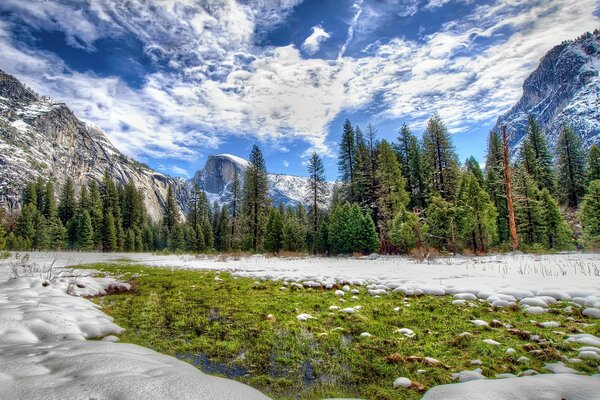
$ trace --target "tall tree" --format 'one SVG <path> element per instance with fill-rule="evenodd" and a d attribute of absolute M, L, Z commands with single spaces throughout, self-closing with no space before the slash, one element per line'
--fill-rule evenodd
<path fill-rule="evenodd" d="M 355 130 L 355 147 L 356 151 L 354 171 L 354 201 L 358 203 L 364 211 L 373 212 L 376 208 L 376 204 L 374 204 L 374 180 L 372 176 L 372 167 L 371 152 L 363 134 L 360 128 L 356 125 Z"/>
<path fill-rule="evenodd" d="M 355 187 L 354 187 L 356 156 L 356 146 L 354 129 L 348 119 L 344 123 L 339 155 L 338 160 L 338 168 L 340 181 L 344 186 L 347 201 L 355 201 Z"/>
<path fill-rule="evenodd" d="M 556 179 L 553 168 L 552 157 L 548 149 L 547 142 L 541 127 L 533 115 L 529 115 L 528 126 L 526 136 L 522 143 L 521 152 L 521 164 L 536 183 L 539 189 L 546 188 L 554 194 Z"/>
<path fill-rule="evenodd" d="M 307 199 L 310 205 L 309 211 L 310 219 L 310 225 L 309 230 L 310 234 L 309 241 L 309 250 L 315 255 L 317 251 L 317 246 L 318 232 L 320 224 L 321 205 L 325 204 L 325 199 L 327 195 L 327 184 L 323 164 L 321 159 L 317 153 L 313 152 L 307 163 L 308 173 L 309 174 L 307 183 L 308 187 L 309 199 Z"/>
<path fill-rule="evenodd" d="M 550 249 L 563 250 L 568 250 L 573 248 L 573 234 L 568 225 L 561 214 L 559 206 L 555 199 L 554 199 L 546 188 L 541 191 L 540 197 L 545 227 L 546 239 L 544 245 Z"/>
<path fill-rule="evenodd" d="M 96 181 L 92 179 L 89 183 L 89 188 L 90 208 L 89 212 L 94 233 L 94 244 L 96 248 L 100 247 L 102 242 L 103 211 L 102 199 L 101 197 L 100 190 Z"/>
<path fill-rule="evenodd" d="M 490 131 L 488 142 L 485 169 L 485 188 L 489 195 L 497 211 L 497 223 L 498 239 L 499 243 L 506 243 L 511 239 L 510 232 L 505 177 L 503 155 L 503 147 L 502 140 L 496 132 Z"/>
<path fill-rule="evenodd" d="M 583 199 L 581 208 L 580 217 L 583 228 L 583 238 L 585 246 L 591 249 L 600 249 L 600 180 L 594 180 L 589 183 L 586 194 Z"/>
<path fill-rule="evenodd" d="M 265 242 L 264 246 L 267 251 L 275 253 L 278 256 L 283 247 L 283 224 L 281 212 L 271 207 L 269 214 L 267 225 L 266 235 Z"/>
<path fill-rule="evenodd" d="M 409 201 L 409 195 L 405 189 L 406 181 L 402 174 L 401 166 L 390 144 L 385 140 L 380 143 L 378 152 L 376 174 L 376 186 L 377 190 L 376 194 L 378 211 L 378 224 L 380 236 L 381 248 L 383 252 L 391 252 L 392 248 L 390 238 L 390 232 L 397 214 L 404 211 Z"/>
<path fill-rule="evenodd" d="M 518 169 L 514 177 L 515 201 L 515 213 L 517 228 L 519 235 L 520 241 L 529 245 L 537 243 L 544 243 L 546 234 L 542 205 L 540 201 L 540 192 L 534 179 L 523 169 Z"/>
<path fill-rule="evenodd" d="M 456 252 L 460 251 L 461 247 L 459 243 L 460 236 L 459 225 L 458 226 L 460 216 L 458 210 L 455 206 L 438 195 L 436 195 L 431 198 L 429 203 L 424 212 L 427 226 L 427 235 L 426 240 L 427 244 L 435 248 L 443 251 Z"/>
<path fill-rule="evenodd" d="M 265 228 L 267 220 L 270 201 L 268 194 L 268 190 L 267 171 L 263 155 L 258 146 L 254 145 L 250 155 L 250 163 L 245 172 L 243 188 L 243 210 L 245 217 L 247 231 L 249 235 L 249 243 L 252 249 L 256 252 L 261 248 Z"/>
<path fill-rule="evenodd" d="M 175 197 L 172 186 L 170 184 L 167 189 L 167 192 L 165 206 L 163 212 L 163 223 L 167 228 L 170 232 L 178 223 L 178 209 Z"/>
<path fill-rule="evenodd" d="M 483 188 L 485 185 L 485 181 L 482 169 L 476 159 L 472 156 L 471 156 L 466 159 L 465 164 L 465 170 L 467 173 L 471 173 L 475 176 L 477 180 L 479 185 Z"/>
<path fill-rule="evenodd" d="M 588 160 L 587 179 L 588 183 L 592 181 L 600 179 L 600 148 L 595 144 L 591 146 L 589 151 Z"/>
<path fill-rule="evenodd" d="M 75 192 L 73 184 L 73 180 L 69 177 L 66 181 L 64 186 L 62 187 L 59 199 L 58 215 L 61 220 L 64 226 L 73 218 L 76 212 L 76 201 Z"/>
<path fill-rule="evenodd" d="M 423 173 L 423 157 L 420 145 L 415 135 L 413 135 L 408 126 L 405 123 L 400 130 L 398 138 L 398 143 L 394 146 L 403 171 L 403 176 L 407 179 L 406 188 L 410 196 L 409 208 L 425 208 L 425 181 Z"/>
<path fill-rule="evenodd" d="M 77 220 L 77 226 L 76 230 L 77 234 L 77 247 L 82 250 L 92 250 L 94 247 L 94 235 L 93 228 L 91 220 L 89 213 L 87 209 L 83 209 L 79 214 Z"/>
<path fill-rule="evenodd" d="M 473 171 L 467 171 L 462 177 L 457 199 L 460 216 L 460 227 L 462 239 L 464 244 L 470 246 L 475 253 L 485 253 L 488 247 L 496 238 L 497 233 L 496 218 L 496 210 L 488 195 L 481 186 L 479 179 Z"/>
<path fill-rule="evenodd" d="M 239 248 L 241 241 L 241 236 L 239 222 L 241 207 L 242 189 L 238 171 L 235 168 L 233 179 L 231 185 L 231 196 L 229 205 L 231 213 L 230 244 L 230 248 L 235 249 Z"/>
<path fill-rule="evenodd" d="M 49 180 L 46 184 L 44 189 L 45 193 L 43 198 L 44 200 L 42 212 L 45 217 L 49 219 L 57 215 L 56 200 L 55 201 L 54 184 Z"/>
<path fill-rule="evenodd" d="M 571 128 L 565 125 L 562 130 L 557 143 L 557 166 L 559 182 L 558 191 L 560 196 L 561 202 L 573 208 L 577 207 L 581 199 L 585 193 L 585 187 L 586 179 L 585 175 L 586 169 L 585 163 L 586 163 L 584 150 L 581 142 L 579 138 Z"/>
<path fill-rule="evenodd" d="M 219 211 L 216 225 L 215 234 L 215 248 L 220 251 L 227 251 L 230 247 L 230 219 L 228 209 L 226 205 L 223 205 Z"/>
<path fill-rule="evenodd" d="M 428 122 L 427 128 L 423 137 L 425 168 L 428 181 L 428 188 L 431 195 L 439 194 L 444 200 L 452 200 L 455 194 L 459 176 L 458 159 L 446 127 L 445 126 L 438 115 L 434 115 Z"/>

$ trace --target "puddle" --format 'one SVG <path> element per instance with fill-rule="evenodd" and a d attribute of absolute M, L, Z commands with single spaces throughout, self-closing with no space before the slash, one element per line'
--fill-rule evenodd
<path fill-rule="evenodd" d="M 240 365 L 231 365 L 224 363 L 211 361 L 205 354 L 202 353 L 198 354 L 186 353 L 184 354 L 176 354 L 176 358 L 189 362 L 204 373 L 211 374 L 218 374 L 226 377 L 230 379 L 242 377 L 248 373 L 248 368 Z"/>

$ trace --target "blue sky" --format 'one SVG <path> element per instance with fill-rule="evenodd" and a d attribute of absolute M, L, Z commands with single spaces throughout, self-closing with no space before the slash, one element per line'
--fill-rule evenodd
<path fill-rule="evenodd" d="M 132 0 L 125 2 L 114 0 L 3 0 L 0 5 L 0 68 L 15 75 L 38 92 L 67 103 L 78 116 L 101 126 L 118 149 L 167 174 L 188 177 L 203 166 L 208 154 L 225 153 L 246 157 L 255 142 L 264 150 L 269 171 L 305 175 L 305 157 L 314 149 L 324 157 L 329 179 L 337 178 L 336 156 L 342 123 L 347 118 L 364 129 L 371 122 L 380 137 L 393 141 L 401 124 L 407 123 L 419 137 L 429 116 L 438 112 L 451 131 L 461 161 L 470 155 L 484 159 L 486 136 L 498 117 L 520 98 L 522 81 L 534 70 L 542 56 L 555 45 L 600 26 L 597 0 L 502 0 L 496 1 L 448 0 Z"/>

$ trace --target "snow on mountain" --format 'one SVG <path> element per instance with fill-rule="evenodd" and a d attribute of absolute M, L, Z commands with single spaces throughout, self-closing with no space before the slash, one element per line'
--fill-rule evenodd
<path fill-rule="evenodd" d="M 198 171 L 190 181 L 191 184 L 198 184 L 207 194 L 211 201 L 217 200 L 218 202 L 223 204 L 229 201 L 231 194 L 231 185 L 236 170 L 242 181 L 246 168 L 251 164 L 247 160 L 229 154 L 209 155 L 205 167 Z M 289 206 L 296 206 L 302 203 L 306 203 L 309 197 L 308 178 L 283 174 L 278 174 L 270 173 L 268 175 L 269 193 L 272 198 L 275 206 L 282 204 Z"/>
<path fill-rule="evenodd" d="M 39 95 L 26 87 L 14 77 L 0 71 L 0 205 L 9 208 L 17 207 L 24 186 L 30 181 L 40 177 L 45 180 L 52 179 L 59 187 L 71 176 L 77 188 L 91 180 L 100 181 L 105 171 L 121 183 L 132 181 L 138 188 L 142 188 L 145 195 L 145 203 L 151 218 L 156 221 L 160 219 L 165 201 L 168 185 L 173 186 L 180 205 L 185 208 L 189 192 L 188 183 L 184 180 L 169 177 L 152 170 L 146 166 L 120 153 L 107 138 L 103 131 L 91 122 L 78 119 L 66 105 Z"/>
<path fill-rule="evenodd" d="M 542 59 L 538 67 L 523 83 L 523 96 L 508 112 L 499 118 L 494 130 L 501 133 L 502 126 L 506 124 L 512 154 L 517 152 L 521 141 L 526 133 L 528 115 L 534 115 L 545 131 L 550 148 L 554 147 L 564 123 L 570 125 L 580 137 L 587 149 L 593 144 L 600 144 L 600 31 L 585 34 L 576 40 L 564 42 L 550 50 Z"/>

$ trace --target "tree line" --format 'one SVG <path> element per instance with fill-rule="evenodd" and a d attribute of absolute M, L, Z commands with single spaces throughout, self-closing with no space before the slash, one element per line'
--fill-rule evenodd
<path fill-rule="evenodd" d="M 594 144 L 587 155 L 578 136 L 566 125 L 562 130 L 553 155 L 549 150 L 543 131 L 534 117 L 529 117 L 527 132 L 521 143 L 515 162 L 505 169 L 502 136 L 490 131 L 484 170 L 472 156 L 461 165 L 446 126 L 436 114 L 428 122 L 421 139 L 417 138 L 407 125 L 403 125 L 395 141 L 379 140 L 375 129 L 369 124 L 365 133 L 347 119 L 343 125 L 338 160 L 339 178 L 330 194 L 321 157 L 314 152 L 308 160 L 307 199 L 295 206 L 275 205 L 270 197 L 266 164 L 261 150 L 255 145 L 250 154 L 248 167 L 242 177 L 236 172 L 228 187 L 229 201 L 225 204 L 213 201 L 197 185 L 192 188 L 185 217 L 181 213 L 172 188 L 168 188 L 161 221 L 151 222 L 144 204 L 143 193 L 132 183 L 118 184 L 106 172 L 101 182 L 90 181 L 77 194 L 70 179 L 61 187 L 57 202 L 53 182 L 39 179 L 25 186 L 19 213 L 0 212 L 0 247 L 14 250 L 55 249 L 115 251 L 177 251 L 193 253 L 239 251 L 280 253 L 284 251 L 318 254 L 342 254 L 379 252 L 389 254 L 411 253 L 416 250 L 484 253 L 492 249 L 510 249 L 509 213 L 505 181 L 507 169 L 511 175 L 517 236 L 523 249 L 540 251 L 573 249 L 577 244 L 596 249 L 600 246 L 600 149 Z"/>

